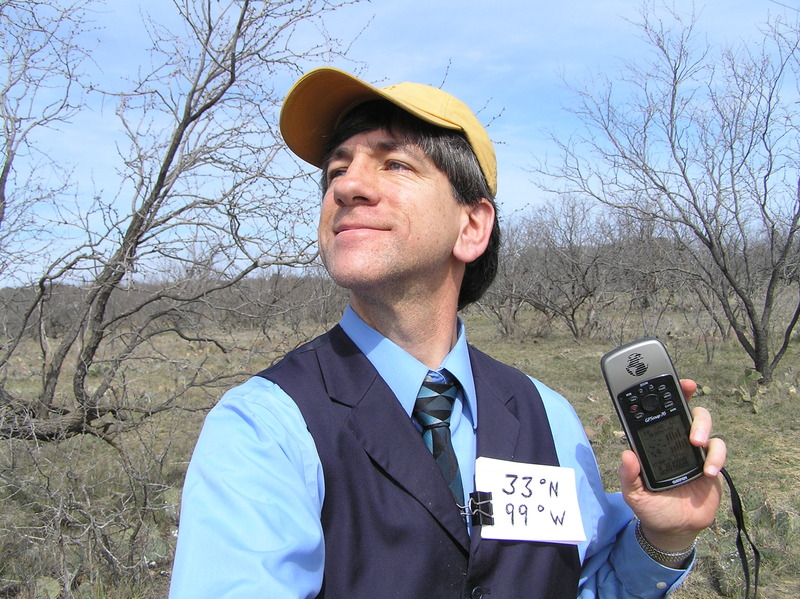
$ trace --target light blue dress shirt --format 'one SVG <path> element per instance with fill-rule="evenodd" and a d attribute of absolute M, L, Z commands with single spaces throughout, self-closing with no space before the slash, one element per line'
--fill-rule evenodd
<path fill-rule="evenodd" d="M 313 439 L 296 404 L 276 384 L 257 376 L 230 390 L 208 414 L 184 482 L 179 532 L 169 599 L 302 599 L 315 597 L 321 586 L 324 563 L 324 541 L 320 518 L 325 492 L 322 468 Z M 689 571 L 668 569 L 649 558 L 635 541 L 631 512 L 619 494 L 605 494 L 593 453 L 575 412 L 565 399 L 536 380 L 554 435 L 560 466 L 575 469 L 579 502 L 587 540 L 577 545 L 582 565 L 579 598 L 665 598 L 683 579 Z M 410 417 L 417 392 L 429 368 L 371 328 L 348 307 L 340 324 L 379 372 Z M 466 494 L 474 490 L 477 414 L 475 391 L 463 325 L 459 324 L 458 342 L 440 367 L 456 376 L 463 388 L 462 402 L 456 402 L 451 420 L 453 443 L 459 462 Z"/>

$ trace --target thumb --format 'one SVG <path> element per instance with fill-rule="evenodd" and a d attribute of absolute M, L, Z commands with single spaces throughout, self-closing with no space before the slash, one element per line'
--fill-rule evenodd
<path fill-rule="evenodd" d="M 635 453 L 630 450 L 625 450 L 622 455 L 622 462 L 619 469 L 619 477 L 621 490 L 624 495 L 628 495 L 633 492 L 643 488 L 643 484 L 640 476 L 641 466 Z"/>

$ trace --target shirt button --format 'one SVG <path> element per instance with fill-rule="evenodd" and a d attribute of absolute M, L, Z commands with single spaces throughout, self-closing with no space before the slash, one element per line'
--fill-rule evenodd
<path fill-rule="evenodd" d="M 667 587 L 667 583 L 662 581 L 656 584 L 656 588 L 661 590 Z"/>
<path fill-rule="evenodd" d="M 473 588 L 470 595 L 470 599 L 483 599 L 490 594 L 489 590 L 478 586 Z"/>

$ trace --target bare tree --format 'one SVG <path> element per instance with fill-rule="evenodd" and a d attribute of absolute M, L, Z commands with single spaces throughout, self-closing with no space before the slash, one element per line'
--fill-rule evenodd
<path fill-rule="evenodd" d="M 3 55 L 0 89 L 0 114 L 3 126 L 3 146 L 0 164 L 0 276 L 28 263 L 33 248 L 25 245 L 47 230 L 32 214 L 36 208 L 67 190 L 67 173 L 32 141 L 38 130 L 56 128 L 76 115 L 83 100 L 82 90 L 83 74 L 81 68 L 87 54 L 74 39 L 85 26 L 85 7 L 90 0 L 80 0 L 60 6 L 37 0 L 1 0 L 0 5 L 0 37 Z"/>
<path fill-rule="evenodd" d="M 637 336 L 664 333 L 670 336 L 674 331 L 661 329 L 666 315 L 674 308 L 686 309 L 689 304 L 687 299 L 698 286 L 696 278 L 686 274 L 688 258 L 682 250 L 683 244 L 675 241 L 671 230 L 660 221 L 620 211 L 612 211 L 605 223 L 607 239 L 613 240 L 614 250 L 608 264 L 606 292 L 617 296 L 614 309 L 603 322 L 607 337 L 618 344 Z"/>
<path fill-rule="evenodd" d="M 523 220 L 527 241 L 524 259 L 528 265 L 528 280 L 524 301 L 538 310 L 561 320 L 569 329 L 575 340 L 591 335 L 597 329 L 599 314 L 616 300 L 608 280 L 616 250 L 611 238 L 607 237 L 602 211 L 595 201 L 587 197 L 565 196 L 531 209 Z"/>
<path fill-rule="evenodd" d="M 284 317 L 290 308 L 261 294 L 261 314 L 245 290 L 251 276 L 312 263 L 315 257 L 311 235 L 317 190 L 283 148 L 276 128 L 277 110 L 287 84 L 305 61 L 321 60 L 347 48 L 325 31 L 325 16 L 351 0 L 229 0 L 176 0 L 162 5 L 158 16 L 146 20 L 150 58 L 120 91 L 89 83 L 94 57 L 90 42 L 92 0 L 66 2 L 0 0 L 2 156 L 0 178 L 0 361 L 0 473 L 4 516 L 0 517 L 0 579 L 13 574 L 18 582 L 37 573 L 57 576 L 63 598 L 99 568 L 121 575 L 170 560 L 171 551 L 158 534 L 149 534 L 167 490 L 179 483 L 180 468 L 169 467 L 172 441 L 188 434 L 184 425 L 194 411 L 205 409 L 218 397 L 218 388 L 243 375 L 245 366 L 227 359 L 236 343 L 232 313 L 263 320 Z M 119 125 L 116 176 L 90 197 L 71 179 L 69 165 L 58 165 L 40 140 L 45 132 L 67 135 L 76 116 L 99 108 L 113 104 Z M 271 354 L 250 337 L 250 356 L 260 352 L 262 368 Z M 118 457 L 113 467 L 100 457 L 103 446 Z M 153 420 L 180 408 L 184 419 Z M 284 329 L 279 342 L 293 343 Z M 35 567 L 25 556 L 37 556 Z"/>
<path fill-rule="evenodd" d="M 521 323 L 521 318 L 527 306 L 527 298 L 531 295 L 530 286 L 536 284 L 532 271 L 533 266 L 530 260 L 530 254 L 528 230 L 520 217 L 516 216 L 504 223 L 499 265 L 495 280 L 477 304 L 477 308 L 494 323 L 500 335 L 507 337 L 519 335 L 540 334 L 551 325 L 554 315 L 542 313 L 544 320 L 536 324 L 534 329 Z"/>
<path fill-rule="evenodd" d="M 575 113 L 586 127 L 586 135 L 558 141 L 564 158 L 557 165 L 540 165 L 544 186 L 557 192 L 586 194 L 638 218 L 656 220 L 670 227 L 672 239 L 692 258 L 690 271 L 714 296 L 713 310 L 720 310 L 766 383 L 784 354 L 800 313 L 800 293 L 791 273 L 797 272 L 800 219 L 798 128 L 800 121 L 797 102 L 800 32 L 776 20 L 766 28 L 760 44 L 753 48 L 744 44 L 718 52 L 698 40 L 696 17 L 686 19 L 672 10 L 667 20 L 645 7 L 639 27 L 650 50 L 645 61 L 624 64 L 618 78 L 602 77 L 586 88 L 575 90 L 579 102 Z"/>
<path fill-rule="evenodd" d="M 309 263 L 313 257 L 308 225 L 309 209 L 302 203 L 301 172 L 287 159 L 280 160 L 282 146 L 274 124 L 281 93 L 272 82 L 281 72 L 294 71 L 300 58 L 327 53 L 324 37 L 317 36 L 310 47 L 295 47 L 295 31 L 309 22 L 321 27 L 321 15 L 339 4 L 319 1 L 229 2 L 175 0 L 182 30 L 150 20 L 154 66 L 131 82 L 130 92 L 101 92 L 118 100 L 117 115 L 128 144 L 120 147 L 119 187 L 109 196 L 101 189 L 88 209 L 79 202 L 70 203 L 60 188 L 46 192 L 50 210 L 37 212 L 26 181 L 3 178 L 2 197 L 17 221 L 28 221 L 27 236 L 0 222 L 9 237 L 6 262 L 19 255 L 32 240 L 29 231 L 39 231 L 46 259 L 41 274 L 29 274 L 31 290 L 19 324 L 7 333 L 0 356 L 0 370 L 5 369 L 28 335 L 36 338 L 43 364 L 38 390 L 19 393 L 6 383 L 0 384 L 0 436 L 54 440 L 88 432 L 112 440 L 96 422 L 113 417 L 119 406 L 109 405 L 108 397 L 126 395 L 118 386 L 129 360 L 157 336 L 171 334 L 224 348 L 224 344 L 174 318 L 186 305 L 212 299 L 259 268 Z M 18 75 L 7 83 L 3 98 L 6 145 L 4 173 L 34 171 L 19 153 L 22 146 L 34 147 L 33 131 L 67 120 L 84 106 L 71 100 L 78 82 L 71 77 L 82 56 L 73 37 L 83 24 L 83 3 L 66 9 L 48 4 L 3 4 L 4 29 L 16 34 L 16 48 L 9 47 L 4 60 Z M 67 283 L 83 290 L 67 326 L 49 331 L 48 307 L 56 288 Z M 143 416 L 171 407 L 184 388 L 141 410 Z M 61 375 L 71 371 L 70 397 L 56 391 Z M 102 379 L 90 383 L 88 374 L 99 360 L 104 364 Z M 129 291 L 155 279 L 163 283 L 135 296 Z M 128 302 L 111 311 L 112 299 L 127 291 Z M 177 264 L 189 277 L 158 276 L 159 270 L 174 274 Z M 62 63 L 46 67 L 51 56 L 60 56 Z M 33 76 L 33 59 L 42 54 Z M 51 89 L 61 93 L 54 103 Z"/>

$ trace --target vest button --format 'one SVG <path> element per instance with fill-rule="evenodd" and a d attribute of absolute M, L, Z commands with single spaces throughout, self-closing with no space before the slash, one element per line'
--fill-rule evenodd
<path fill-rule="evenodd" d="M 479 586 L 473 588 L 470 595 L 470 599 L 484 599 L 486 596 L 491 594 L 489 590 Z"/>

